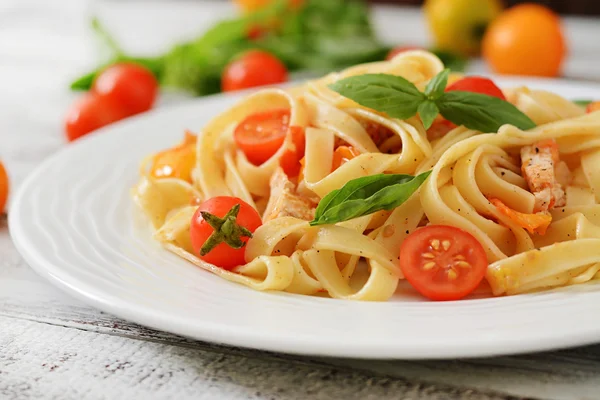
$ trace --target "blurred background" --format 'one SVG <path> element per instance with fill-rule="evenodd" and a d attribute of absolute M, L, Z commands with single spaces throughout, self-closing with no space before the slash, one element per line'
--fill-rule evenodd
<path fill-rule="evenodd" d="M 595 15 L 600 15 L 600 2 L 596 0 L 537 0 L 539 1 L 532 1 L 550 8 L 559 13 L 564 14 Z M 374 3 L 382 3 L 404 5 L 412 5 L 417 6 L 422 5 L 424 0 L 375 0 Z M 508 6 L 512 6 L 521 3 L 525 3 L 525 1 L 517 0 L 505 0 L 504 3 Z"/>

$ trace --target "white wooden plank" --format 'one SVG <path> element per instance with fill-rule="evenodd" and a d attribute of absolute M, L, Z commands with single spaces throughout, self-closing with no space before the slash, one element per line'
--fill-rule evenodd
<path fill-rule="evenodd" d="M 0 281 L 0 315 L 93 332 L 155 342 L 187 348 L 236 356 L 278 360 L 296 363 L 357 369 L 372 374 L 456 386 L 503 392 L 517 396 L 536 397 L 561 400 L 594 398 L 595 394 L 600 393 L 600 345 L 559 352 L 475 360 L 413 362 L 348 360 L 324 358 L 316 359 L 266 353 L 257 351 L 219 346 L 188 339 L 143 327 L 117 318 L 89 307 L 67 297 L 42 284 L 14 281 L 8 283 Z"/>
<path fill-rule="evenodd" d="M 514 400 L 518 398 L 494 393 L 407 382 L 403 379 L 374 376 L 346 369 L 290 363 L 285 360 L 268 360 L 231 355 L 227 356 L 212 352 L 132 339 L 46 325 L 42 330 L 39 323 L 0 317 L 0 397 L 12 399 L 172 399 L 355 399 L 500 400 Z M 59 344 L 52 347 L 48 343 Z"/>

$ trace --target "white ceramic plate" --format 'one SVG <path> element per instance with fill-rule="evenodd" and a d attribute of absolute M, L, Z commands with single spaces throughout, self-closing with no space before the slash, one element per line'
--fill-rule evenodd
<path fill-rule="evenodd" d="M 221 279 L 169 253 L 151 240 L 148 225 L 135 210 L 128 191 L 138 178 L 138 162 L 147 154 L 172 145 L 180 139 L 185 128 L 198 130 L 211 118 L 231 105 L 240 96 L 217 96 L 191 102 L 181 107 L 162 109 L 107 128 L 57 153 L 41 165 L 23 184 L 10 211 L 10 228 L 15 243 L 25 259 L 40 274 L 62 289 L 102 310 L 150 327 L 206 341 L 252 348 L 299 354 L 348 357 L 414 359 L 486 356 L 544 350 L 600 342 L 600 285 L 591 284 L 536 294 L 441 303 L 427 302 L 399 296 L 386 303 L 361 303 L 277 293 L 262 293 Z M 561 81 L 498 79 L 503 86 L 523 84 L 554 91 L 570 98 L 600 98 L 600 86 Z"/>

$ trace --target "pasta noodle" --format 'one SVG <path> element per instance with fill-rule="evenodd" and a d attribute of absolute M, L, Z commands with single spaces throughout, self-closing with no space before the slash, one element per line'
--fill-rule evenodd
<path fill-rule="evenodd" d="M 483 133 L 459 125 L 440 137 L 430 137 L 418 116 L 401 121 L 365 107 L 329 89 L 327 85 L 347 77 L 370 73 L 381 73 L 402 76 L 422 91 L 428 82 L 445 68 L 438 58 L 426 51 L 407 51 L 392 60 L 356 66 L 288 90 L 272 88 L 260 90 L 213 119 L 198 135 L 190 182 L 172 177 L 155 177 L 151 172 L 152 155 L 142 162 L 140 182 L 133 188 L 133 199 L 148 217 L 155 231 L 154 238 L 175 254 L 225 279 L 262 291 L 274 290 L 306 295 L 327 295 L 336 299 L 382 301 L 392 298 L 403 275 L 399 262 L 400 246 L 411 233 L 427 224 L 451 225 L 470 233 L 484 248 L 489 266 L 485 277 L 495 297 L 583 283 L 600 277 L 600 113 L 585 114 L 579 106 L 553 93 L 525 88 L 505 89 L 506 98 L 538 125 L 527 131 L 505 124 L 497 132 Z M 377 174 L 415 174 L 432 171 L 423 185 L 405 202 L 394 209 L 371 214 L 335 224 L 311 226 L 306 218 L 271 214 L 275 202 L 273 182 L 280 172 L 280 163 L 286 152 L 295 149 L 294 136 L 289 132 L 273 156 L 256 166 L 235 143 L 233 131 L 248 115 L 275 109 L 290 109 L 289 125 L 301 128 L 305 134 L 303 169 L 298 179 L 290 177 L 284 192 L 301 199 L 306 204 L 316 204 L 320 199 L 354 179 Z M 236 196 L 263 214 L 263 225 L 257 229 L 245 248 L 246 264 L 228 270 L 206 263 L 194 252 L 190 237 L 190 223 L 198 202 L 217 196 Z M 539 150 L 540 143 L 556 143 L 560 160 L 555 167 L 557 195 L 551 206 L 540 202 L 540 194 L 533 192 L 526 171 L 524 147 Z M 361 154 L 332 169 L 337 146 L 348 145 Z M 538 215 L 544 224 L 526 229 L 515 216 Z"/>

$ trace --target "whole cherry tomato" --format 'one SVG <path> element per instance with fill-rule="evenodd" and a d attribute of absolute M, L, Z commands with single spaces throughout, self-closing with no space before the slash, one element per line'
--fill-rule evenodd
<path fill-rule="evenodd" d="M 122 108 L 107 98 L 101 97 L 92 92 L 88 92 L 75 102 L 68 111 L 65 120 L 65 130 L 68 141 L 73 141 L 99 128 L 127 117 L 129 114 Z"/>
<path fill-rule="evenodd" d="M 226 92 L 266 85 L 276 84 L 286 82 L 288 78 L 288 72 L 284 64 L 278 58 L 267 52 L 259 50 L 250 50 L 228 64 L 222 74 L 222 90 Z"/>
<path fill-rule="evenodd" d="M 3 212 L 6 206 L 9 192 L 9 178 L 5 168 L 2 162 L 0 160 L 0 214 Z"/>
<path fill-rule="evenodd" d="M 511 8 L 499 16 L 489 27 L 484 37 L 482 46 L 483 56 L 495 72 L 506 74 L 531 75 L 552 77 L 559 75 L 567 50 L 559 16 L 549 9 L 543 6 L 534 4 L 522 4 Z"/>
<path fill-rule="evenodd" d="M 190 232 L 193 250 L 195 254 L 205 261 L 221 268 L 229 270 L 245 263 L 245 245 L 254 231 L 263 223 L 257 211 L 244 201 L 235 197 L 221 196 L 212 198 L 201 203 L 191 221 Z M 215 227 L 223 227 L 215 233 Z M 224 224 L 230 224 L 225 229 Z"/>
<path fill-rule="evenodd" d="M 112 103 L 117 104 L 125 109 L 127 114 L 132 115 L 140 113 L 149 110 L 154 103 L 158 92 L 158 82 L 152 73 L 147 69 L 137 64 L 131 63 L 117 63 L 104 70 L 95 80 L 93 84 L 92 89 L 98 96 L 105 97 Z"/>

